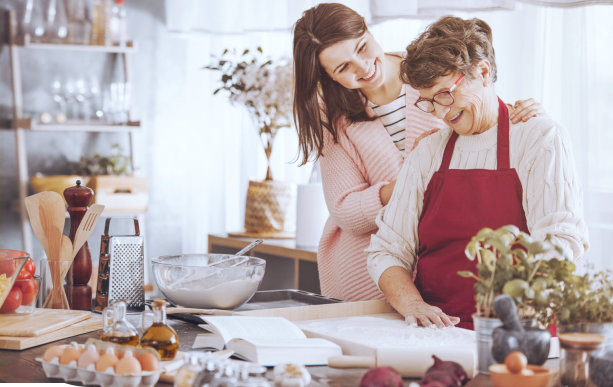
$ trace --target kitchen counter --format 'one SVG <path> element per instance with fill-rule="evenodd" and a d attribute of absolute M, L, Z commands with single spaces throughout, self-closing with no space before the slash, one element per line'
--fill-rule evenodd
<path fill-rule="evenodd" d="M 89 338 L 99 338 L 101 331 L 96 331 L 90 333 L 77 336 L 21 351 L 0 350 L 0 382 L 23 383 L 59 382 L 60 380 L 47 379 L 40 364 L 33 359 L 41 356 L 50 345 L 67 344 L 73 341 L 83 343 Z M 336 387 L 353 387 L 357 386 L 366 369 L 334 369 L 324 366 L 308 367 L 312 377 L 312 382 L 309 386 L 316 387 L 332 385 Z M 180 351 L 190 351 L 196 335 L 203 331 L 196 325 L 181 321 L 169 319 L 170 325 L 180 334 Z M 490 387 L 492 384 L 489 377 L 485 375 L 478 375 L 465 386 L 470 387 Z M 138 321 L 138 315 L 130 315 L 129 318 L 133 323 Z M 406 378 L 403 385 L 408 386 L 412 380 Z M 159 382 L 159 386 L 166 386 L 171 384 Z"/>

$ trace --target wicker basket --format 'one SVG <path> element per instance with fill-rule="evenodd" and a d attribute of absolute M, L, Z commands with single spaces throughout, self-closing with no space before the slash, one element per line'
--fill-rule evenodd
<path fill-rule="evenodd" d="M 273 181 L 267 181 L 259 182 L 250 180 L 247 195 L 246 202 L 244 228 L 246 232 L 255 234 L 260 233 L 285 233 L 294 231 L 295 227 L 296 195 L 296 185 L 292 183 Z"/>

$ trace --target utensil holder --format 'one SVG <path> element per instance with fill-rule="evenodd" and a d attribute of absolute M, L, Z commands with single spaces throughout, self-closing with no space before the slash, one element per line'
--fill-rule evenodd
<path fill-rule="evenodd" d="M 64 286 L 64 280 L 71 266 L 72 261 L 48 260 L 49 271 L 51 275 L 52 288 L 43 305 L 43 308 L 62 309 L 70 309 L 70 306 L 68 302 L 68 298 Z"/>

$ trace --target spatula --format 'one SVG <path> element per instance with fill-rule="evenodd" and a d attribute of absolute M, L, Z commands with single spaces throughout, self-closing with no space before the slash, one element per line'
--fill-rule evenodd
<path fill-rule="evenodd" d="M 92 233 L 95 226 L 100 215 L 104 209 L 104 205 L 98 204 L 94 204 L 89 207 L 78 227 L 74 237 L 72 253 L 71 260 L 75 257 L 77 253 Z"/>

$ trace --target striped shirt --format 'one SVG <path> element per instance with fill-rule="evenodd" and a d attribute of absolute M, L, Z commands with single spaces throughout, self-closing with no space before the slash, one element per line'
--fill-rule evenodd
<path fill-rule="evenodd" d="M 405 147 L 406 127 L 405 123 L 406 117 L 406 98 L 404 98 L 406 94 L 405 85 L 402 85 L 401 93 L 395 100 L 387 104 L 381 105 L 376 105 L 371 102 L 369 102 L 370 107 L 374 110 L 388 132 L 397 148 L 404 153 Z"/>

